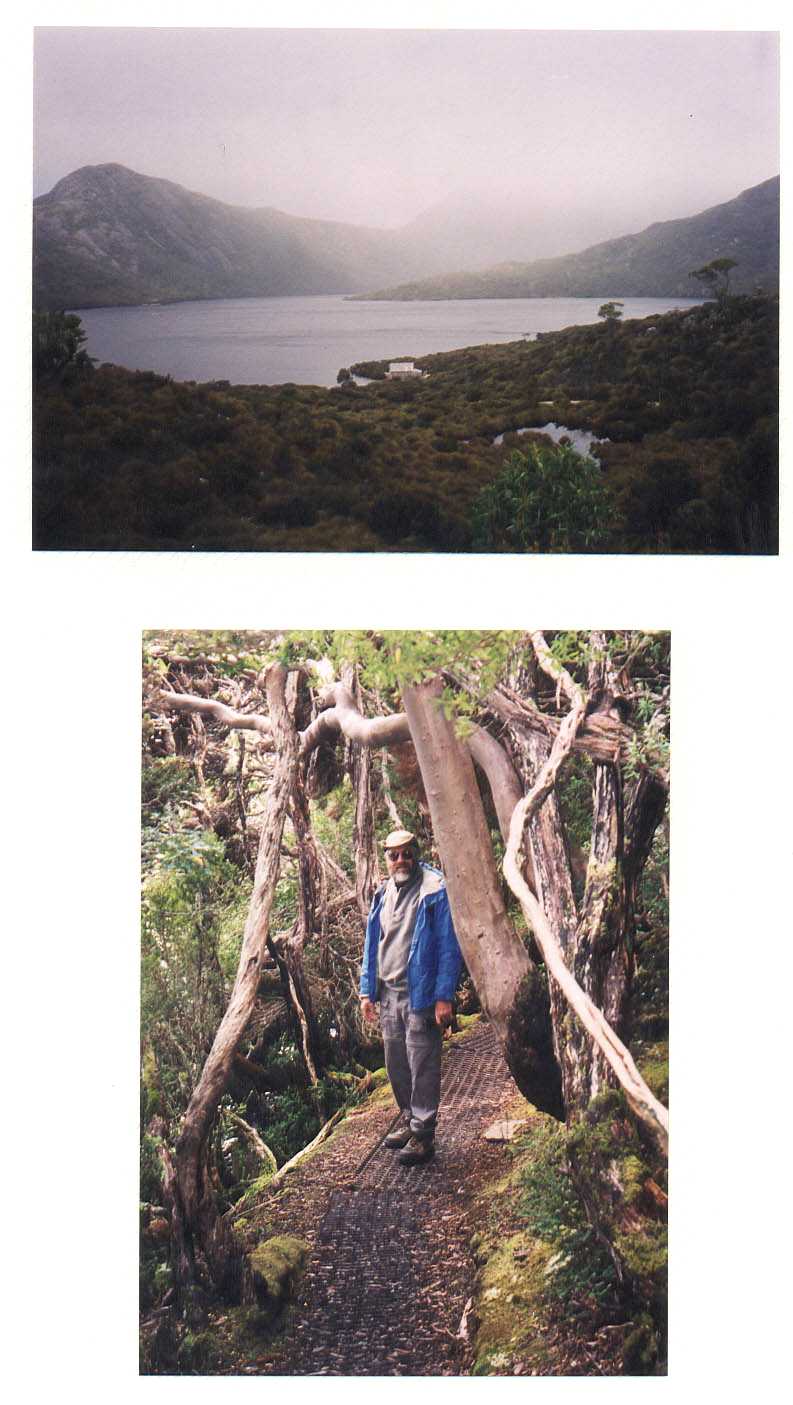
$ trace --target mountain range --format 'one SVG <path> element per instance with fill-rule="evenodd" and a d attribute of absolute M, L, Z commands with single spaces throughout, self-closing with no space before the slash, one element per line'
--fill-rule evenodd
<path fill-rule="evenodd" d="M 742 193 L 737 198 L 692 217 L 652 225 L 642 232 L 597 244 L 578 253 L 464 273 L 448 273 L 450 257 L 465 259 L 467 247 L 471 252 L 470 268 L 477 269 L 476 249 L 462 237 L 459 213 L 439 211 L 400 230 L 378 229 L 288 215 L 275 209 L 233 206 L 186 189 L 170 181 L 144 176 L 115 163 L 77 169 L 34 201 L 33 287 L 35 308 L 46 310 L 186 300 L 338 293 L 382 299 L 559 296 L 679 296 L 698 292 L 688 276 L 692 269 L 719 256 L 737 260 L 732 283 L 737 291 L 777 287 L 779 260 L 779 181 L 777 177 Z M 481 237 L 483 217 L 478 211 L 475 224 Z"/>
<path fill-rule="evenodd" d="M 692 271 L 718 258 L 732 258 L 736 264 L 729 283 L 734 292 L 774 291 L 779 283 L 779 177 L 746 190 L 734 199 L 691 217 L 651 224 L 645 231 L 596 244 L 579 253 L 529 262 L 508 262 L 484 271 L 446 274 L 358 296 L 378 300 L 423 300 L 491 298 L 652 296 L 659 297 L 695 296 L 703 290 L 690 276 Z"/>

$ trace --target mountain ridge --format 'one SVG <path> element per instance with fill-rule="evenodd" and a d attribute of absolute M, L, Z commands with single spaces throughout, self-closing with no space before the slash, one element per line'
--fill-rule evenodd
<path fill-rule="evenodd" d="M 439 273 L 440 245 L 435 251 L 410 228 L 390 230 L 289 215 L 268 205 L 254 208 L 227 204 L 162 178 L 144 176 L 115 162 L 72 171 L 34 201 L 34 307 L 44 310 L 244 297 L 341 294 L 364 300 L 550 296 L 679 296 L 698 292 L 688 276 L 692 268 L 721 256 L 736 257 L 735 291 L 778 284 L 779 177 L 774 178 L 696 216 L 653 224 L 640 233 L 607 240 L 574 254 L 497 265 L 477 273 Z M 375 292 L 360 293 L 366 284 Z"/>
<path fill-rule="evenodd" d="M 83 167 L 61 179 L 49 193 L 34 200 L 34 303 L 40 310 L 211 298 L 352 292 L 362 286 L 361 264 L 388 270 L 384 282 L 426 271 L 402 247 L 398 235 L 388 231 L 288 215 L 271 207 L 232 206 L 160 178 L 146 177 L 116 163 Z"/>
<path fill-rule="evenodd" d="M 778 175 L 692 217 L 656 222 L 639 232 L 607 240 L 576 253 L 522 263 L 511 260 L 481 272 L 458 272 L 357 296 L 356 300 L 439 300 L 462 298 L 593 296 L 696 296 L 697 288 L 690 277 L 693 268 L 721 257 L 736 258 L 732 282 L 735 291 L 773 290 L 779 282 L 779 179 Z"/>

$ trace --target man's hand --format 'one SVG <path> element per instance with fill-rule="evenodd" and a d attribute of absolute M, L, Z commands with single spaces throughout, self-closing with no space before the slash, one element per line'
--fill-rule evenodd
<path fill-rule="evenodd" d="M 447 1029 L 451 1023 L 452 1017 L 452 1006 L 451 1002 L 439 1000 L 435 1002 L 435 1023 L 443 1030 Z"/>
<path fill-rule="evenodd" d="M 361 1001 L 361 1011 L 364 1021 L 369 1022 L 374 1022 L 377 1017 L 376 1009 L 374 1004 L 368 997 L 364 997 Z"/>

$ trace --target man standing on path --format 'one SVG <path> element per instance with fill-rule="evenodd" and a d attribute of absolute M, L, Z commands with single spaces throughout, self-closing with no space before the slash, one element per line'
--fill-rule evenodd
<path fill-rule="evenodd" d="M 463 963 L 453 926 L 443 874 L 418 860 L 417 838 L 406 830 L 389 833 L 384 846 L 389 877 L 374 896 L 367 923 L 360 986 L 362 1014 L 366 1021 L 376 1020 L 375 1003 L 379 1001 L 387 1073 L 402 1116 L 397 1127 L 384 1139 L 387 1147 L 400 1150 L 399 1161 L 406 1165 L 420 1164 L 432 1158 L 440 1092 L 443 1030 L 451 1023 L 453 996 Z"/>

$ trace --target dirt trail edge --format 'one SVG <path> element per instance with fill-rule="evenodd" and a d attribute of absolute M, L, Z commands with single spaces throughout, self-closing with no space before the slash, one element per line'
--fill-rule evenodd
<path fill-rule="evenodd" d="M 381 1141 L 395 1117 L 393 1107 L 365 1117 L 301 1175 L 299 1184 L 266 1213 L 272 1232 L 303 1232 L 313 1247 L 294 1313 L 271 1358 L 259 1357 L 256 1374 L 299 1375 L 454 1375 L 465 1371 L 465 1343 L 457 1334 L 475 1270 L 467 1245 L 476 1228 L 472 1198 L 480 1181 L 504 1163 L 504 1147 L 484 1141 L 482 1133 L 517 1092 L 491 1029 L 481 1025 L 445 1049 L 441 1106 L 435 1159 L 423 1166 L 404 1168 Z"/>

